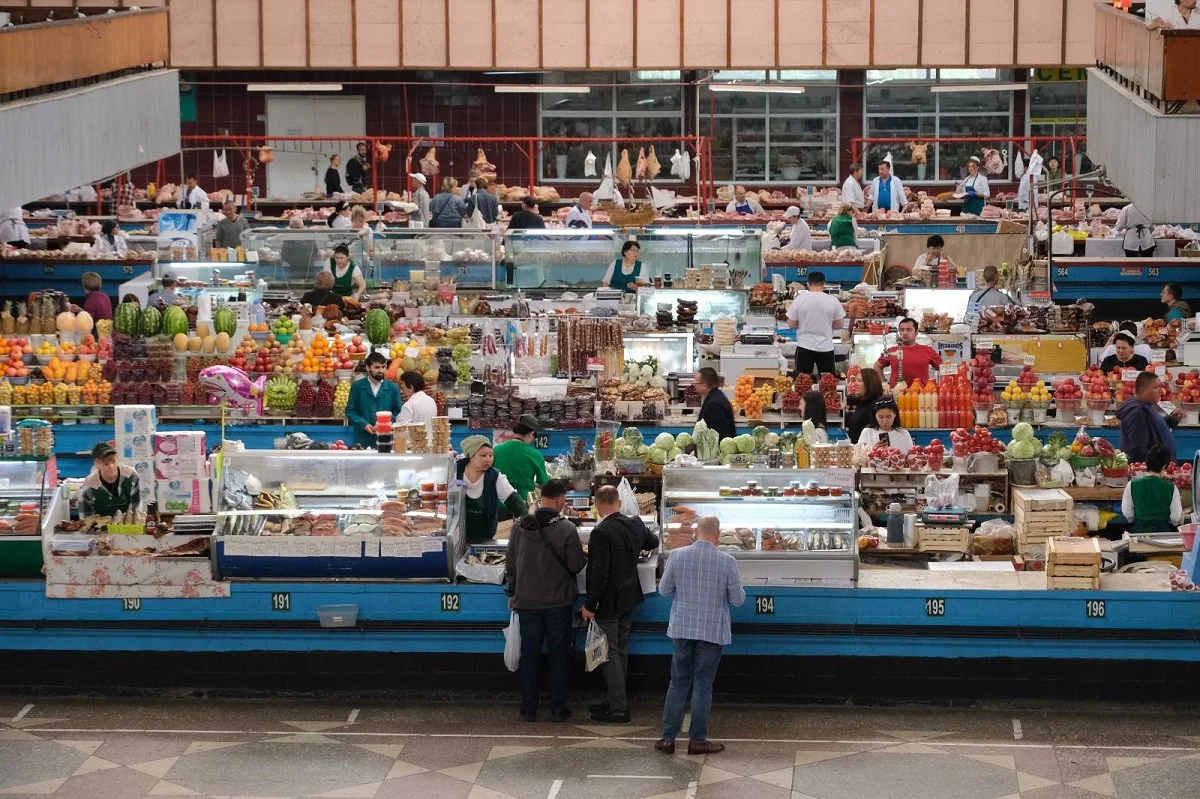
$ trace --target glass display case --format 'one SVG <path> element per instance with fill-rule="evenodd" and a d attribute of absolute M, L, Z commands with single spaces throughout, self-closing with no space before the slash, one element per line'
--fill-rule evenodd
<path fill-rule="evenodd" d="M 206 283 L 211 277 L 213 267 L 234 267 L 233 275 L 252 268 L 256 279 L 265 280 L 269 289 L 303 293 L 311 288 L 315 275 L 328 264 L 337 245 L 344 244 L 349 248 L 351 258 L 362 270 L 369 286 L 379 281 L 364 235 L 349 229 L 310 227 L 305 229 L 271 228 L 253 228 L 243 233 L 243 244 L 248 259 L 256 258 L 258 263 L 238 264 L 208 263 L 208 275 L 199 275 Z"/>
<path fill-rule="evenodd" d="M 453 553 L 461 544 L 462 495 L 455 483 L 453 456 L 441 454 L 382 454 L 371 452 L 287 451 L 244 451 L 225 454 L 215 502 L 217 509 L 215 564 L 220 576 L 235 578 L 346 578 L 449 579 Z"/>
<path fill-rule="evenodd" d="M 627 332 L 624 336 L 624 358 L 627 364 L 631 361 L 642 361 L 651 357 L 657 359 L 659 366 L 659 373 L 665 376 L 670 373 L 690 373 L 696 371 L 694 349 L 694 335 L 690 333 L 647 333 Z"/>
<path fill-rule="evenodd" d="M 40 578 L 43 563 L 41 534 L 46 516 L 45 510 L 54 498 L 56 467 L 48 467 L 47 459 L 0 459 L 0 577 Z"/>
<path fill-rule="evenodd" d="M 679 301 L 696 302 L 696 312 L 694 316 L 695 320 L 712 320 L 722 317 L 730 317 L 740 321 L 745 319 L 748 306 L 748 293 L 740 290 L 663 288 L 643 287 L 637 293 L 637 314 L 655 316 L 659 306 L 669 306 L 673 315 L 677 314 Z"/>
<path fill-rule="evenodd" d="M 691 543 L 696 520 L 714 515 L 721 523 L 720 548 L 734 555 L 744 582 L 764 584 L 850 586 L 856 581 L 858 566 L 856 524 L 857 499 L 854 490 L 854 472 L 850 469 L 742 469 L 727 467 L 667 468 L 663 470 L 662 519 L 664 549 L 668 553 Z"/>
<path fill-rule="evenodd" d="M 414 270 L 423 278 L 454 279 L 459 286 L 478 288 L 494 288 L 506 278 L 503 272 L 497 275 L 497 264 L 501 259 L 501 248 L 497 240 L 480 230 L 433 229 L 391 229 L 376 235 L 372 263 L 378 266 L 381 280 L 388 282 L 395 280 L 414 280 Z"/>
<path fill-rule="evenodd" d="M 621 257 L 621 247 L 627 240 L 636 240 L 640 246 L 644 280 L 650 281 L 658 277 L 682 284 L 686 268 L 712 264 L 728 265 L 729 270 L 745 270 L 750 283 L 756 282 L 762 273 L 763 261 L 760 232 L 731 227 L 686 229 L 652 228 L 632 236 L 620 229 L 602 228 L 585 231 L 575 229 L 516 231 L 505 234 L 505 254 L 514 274 L 510 283 L 519 288 L 553 287 L 586 289 L 598 287 L 609 266 Z"/>

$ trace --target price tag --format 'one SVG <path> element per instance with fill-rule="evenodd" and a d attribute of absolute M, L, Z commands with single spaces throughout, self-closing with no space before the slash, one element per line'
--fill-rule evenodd
<path fill-rule="evenodd" d="M 451 407 L 447 409 L 447 415 L 450 420 L 460 420 L 464 418 L 464 412 L 462 407 Z"/>
<path fill-rule="evenodd" d="M 1037 356 L 1034 354 L 1025 354 L 1023 357 L 1023 364 L 1027 366 L 1032 366 L 1036 365 L 1037 360 Z"/>
<path fill-rule="evenodd" d="M 982 350 L 991 350 L 994 346 L 994 340 L 990 338 L 977 338 L 975 341 L 975 347 L 977 351 Z"/>
<path fill-rule="evenodd" d="M 958 365 L 955 363 L 944 363 L 940 367 L 939 372 L 942 377 L 957 375 L 958 370 Z"/>
<path fill-rule="evenodd" d="M 270 600 L 271 608 L 272 612 L 291 612 L 290 596 L 290 592 L 272 592 Z"/>
<path fill-rule="evenodd" d="M 927 617 L 944 617 L 946 614 L 946 600 L 943 598 L 931 598 L 925 600 L 925 606 Z"/>
<path fill-rule="evenodd" d="M 765 595 L 755 597 L 755 611 L 756 615 L 774 615 L 774 596 Z"/>
<path fill-rule="evenodd" d="M 1088 619 L 1101 619 L 1106 617 L 1106 600 L 1087 600 L 1085 603 L 1085 614 Z"/>
<path fill-rule="evenodd" d="M 1135 369 L 1122 369 L 1121 379 L 1124 381 L 1134 381 L 1137 379 L 1139 372 Z"/>
<path fill-rule="evenodd" d="M 1152 362 L 1166 362 L 1166 349 L 1151 349 L 1151 356 L 1149 360 Z"/>
<path fill-rule="evenodd" d="M 440 597 L 440 608 L 441 612 L 449 612 L 456 613 L 461 611 L 460 595 L 456 593 L 442 593 Z"/>
<path fill-rule="evenodd" d="M 141 609 L 141 598 L 133 597 L 131 598 L 124 598 L 121 600 L 123 612 L 139 612 Z"/>

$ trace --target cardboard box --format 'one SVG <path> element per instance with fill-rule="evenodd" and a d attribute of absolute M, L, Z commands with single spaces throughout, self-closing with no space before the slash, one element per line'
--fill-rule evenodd
<path fill-rule="evenodd" d="M 165 432 L 155 434 L 153 438 L 155 473 L 158 479 L 189 478 L 206 475 L 205 461 L 206 455 L 205 434 L 201 432 Z"/>
<path fill-rule="evenodd" d="M 114 407 L 114 431 L 116 436 L 141 434 L 149 436 L 155 432 L 157 424 L 156 406 L 150 405 L 119 405 Z"/>

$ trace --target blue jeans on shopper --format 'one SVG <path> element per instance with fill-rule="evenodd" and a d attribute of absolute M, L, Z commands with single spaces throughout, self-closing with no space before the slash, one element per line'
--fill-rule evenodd
<path fill-rule="evenodd" d="M 722 652 L 722 646 L 710 642 L 688 639 L 674 639 L 674 651 L 670 684 L 666 697 L 663 715 L 663 739 L 674 740 L 680 731 L 684 713 L 684 707 L 690 690 L 692 695 L 689 739 L 693 742 L 702 743 L 707 741 L 707 730 L 712 701 L 712 689 Z"/>
<path fill-rule="evenodd" d="M 567 710 L 573 606 L 537 610 L 518 610 L 521 639 L 521 656 L 518 674 L 521 696 L 520 713 L 528 715 L 536 714 L 539 700 L 540 661 L 545 641 L 549 652 L 550 702 L 552 711 L 559 712 Z"/>

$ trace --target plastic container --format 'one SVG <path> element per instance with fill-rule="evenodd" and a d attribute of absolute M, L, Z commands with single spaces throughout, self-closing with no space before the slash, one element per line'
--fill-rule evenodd
<path fill-rule="evenodd" d="M 317 611 L 321 628 L 348 628 L 356 626 L 358 611 L 357 604 L 332 604 L 318 606 Z"/>
<path fill-rule="evenodd" d="M 1194 547 L 1197 530 L 1200 526 L 1195 523 L 1190 523 L 1179 526 L 1179 531 L 1182 538 L 1184 549 L 1187 551 L 1192 551 Z"/>

